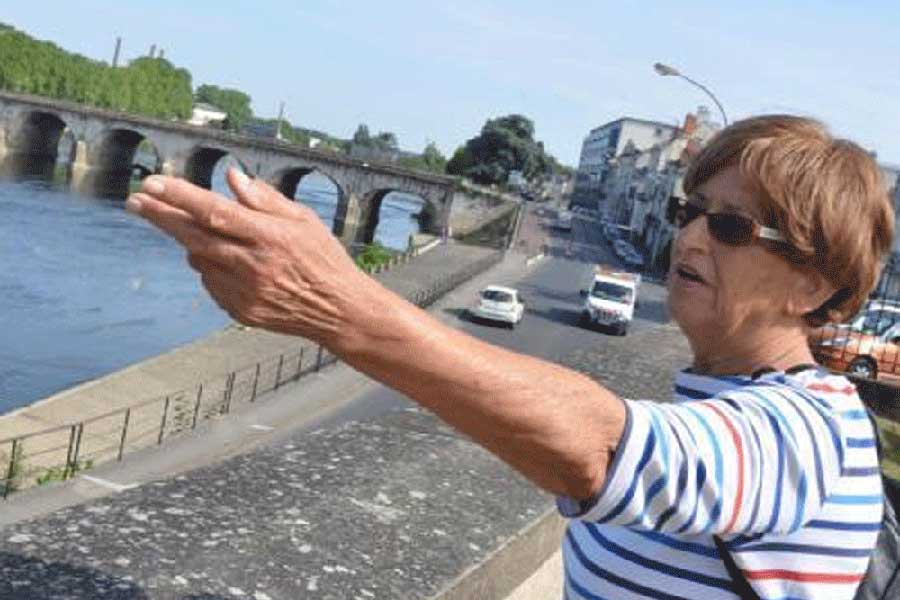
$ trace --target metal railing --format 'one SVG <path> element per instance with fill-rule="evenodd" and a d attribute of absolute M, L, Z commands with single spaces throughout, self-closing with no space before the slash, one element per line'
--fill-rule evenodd
<path fill-rule="evenodd" d="M 46 483 L 65 480 L 100 463 L 123 459 L 124 455 L 139 449 L 162 445 L 167 439 L 195 429 L 201 422 L 227 415 L 238 407 L 256 402 L 287 384 L 296 382 L 337 362 L 337 358 L 322 346 L 309 343 L 293 353 L 282 353 L 232 371 L 225 376 L 198 382 L 195 387 L 144 400 L 121 409 L 47 429 L 0 440 L 0 495 L 5 498 L 15 491 Z M 500 261 L 504 252 L 497 251 L 406 296 L 408 300 L 421 307 L 426 307 L 451 290 Z M 396 259 L 391 265 L 407 261 L 411 256 Z"/>
<path fill-rule="evenodd" d="M 827 325 L 812 331 L 810 338 L 810 346 L 817 361 L 831 370 L 848 373 L 860 377 L 874 379 L 900 378 L 900 260 L 893 256 L 887 263 L 877 286 L 862 311 L 845 323 Z"/>

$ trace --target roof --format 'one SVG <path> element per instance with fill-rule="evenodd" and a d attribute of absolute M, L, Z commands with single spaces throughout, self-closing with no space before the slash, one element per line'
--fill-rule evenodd
<path fill-rule="evenodd" d="M 488 290 L 495 291 L 504 292 L 512 294 L 516 294 L 517 290 L 509 287 L 497 285 L 490 285 L 483 288 L 486 292 Z"/>
<path fill-rule="evenodd" d="M 216 106 L 206 103 L 196 103 L 193 108 L 210 112 L 220 113 L 223 114 L 227 114 L 227 112 L 223 110 Z"/>
<path fill-rule="evenodd" d="M 661 122 L 638 118 L 631 117 L 622 117 L 599 126 L 591 130 L 591 133 L 624 122 L 633 122 L 674 130 L 680 129 L 680 126 Z"/>

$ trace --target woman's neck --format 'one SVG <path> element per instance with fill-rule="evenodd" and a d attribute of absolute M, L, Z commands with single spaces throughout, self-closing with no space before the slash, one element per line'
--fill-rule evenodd
<path fill-rule="evenodd" d="M 802 364 L 809 364 L 814 362 L 804 331 L 792 328 L 758 333 L 751 338 L 736 339 L 730 336 L 713 344 L 692 343 L 695 356 L 692 370 L 697 373 L 712 375 L 748 375 L 766 366 L 781 371 Z"/>

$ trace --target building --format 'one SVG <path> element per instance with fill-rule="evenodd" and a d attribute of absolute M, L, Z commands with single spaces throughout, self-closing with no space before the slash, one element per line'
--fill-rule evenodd
<path fill-rule="evenodd" d="M 194 104 L 192 115 L 188 122 L 190 125 L 221 127 L 224 123 L 228 116 L 226 112 L 212 105 L 203 103 Z"/>
<path fill-rule="evenodd" d="M 674 229 L 668 218 L 672 201 L 684 196 L 682 188 L 683 177 L 690 160 L 720 128 L 719 124 L 712 121 L 708 110 L 701 106 L 695 114 L 686 115 L 684 122 L 669 138 L 640 150 L 635 143 L 627 143 L 621 154 L 610 161 L 599 193 L 605 198 L 603 209 L 606 219 L 628 227 L 631 232 L 631 241 L 644 255 L 649 270 L 662 273 L 667 270 L 671 242 L 674 237 Z"/>
<path fill-rule="evenodd" d="M 583 143 L 574 185 L 573 204 L 580 204 L 594 209 L 603 198 L 603 185 L 610 169 L 611 161 L 619 157 L 626 151 L 641 151 L 655 145 L 671 140 L 679 130 L 679 126 L 658 122 L 628 117 L 624 117 L 595 128 L 586 137 Z"/>

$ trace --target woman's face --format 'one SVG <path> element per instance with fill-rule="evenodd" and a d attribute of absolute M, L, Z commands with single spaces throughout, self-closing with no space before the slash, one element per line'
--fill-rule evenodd
<path fill-rule="evenodd" d="M 743 246 L 731 246 L 718 241 L 709 235 L 706 217 L 701 215 L 679 230 L 674 244 L 669 281 L 669 309 L 691 342 L 696 352 L 722 344 L 750 344 L 769 328 L 782 327 L 787 323 L 803 324 L 789 309 L 791 294 L 796 291 L 799 272 L 762 242 L 756 242 Z M 690 199 L 713 213 L 730 212 L 746 216 L 765 226 L 761 208 L 753 190 L 744 182 L 737 167 L 731 167 L 721 171 L 700 186 Z"/>

